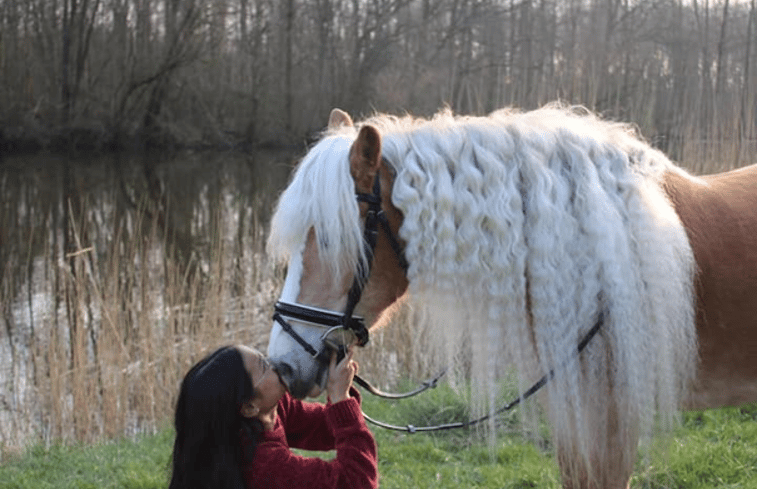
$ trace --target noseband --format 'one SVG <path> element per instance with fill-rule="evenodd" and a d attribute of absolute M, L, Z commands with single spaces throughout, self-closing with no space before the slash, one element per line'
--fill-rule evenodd
<path fill-rule="evenodd" d="M 388 220 L 381 206 L 381 190 L 379 173 L 377 172 L 371 193 L 356 192 L 356 201 L 367 203 L 368 209 L 365 220 L 363 246 L 367 262 L 359 262 L 353 282 L 348 293 L 346 308 L 342 314 L 305 305 L 279 301 L 275 304 L 273 319 L 278 322 L 285 331 L 313 357 L 324 362 L 330 361 L 328 347 L 318 350 L 297 333 L 285 318 L 286 317 L 320 326 L 327 329 L 321 338 L 321 344 L 330 332 L 342 329 L 352 331 L 356 336 L 359 346 L 365 346 L 369 340 L 369 333 L 363 317 L 353 316 L 354 309 L 359 302 L 370 273 L 377 241 L 379 226 L 383 229 L 403 271 L 407 273 L 408 265 L 399 241 L 392 232 Z M 344 348 L 339 348 L 337 353 L 340 357 L 344 355 Z M 383 163 L 392 168 L 388 162 L 382 158 Z"/>

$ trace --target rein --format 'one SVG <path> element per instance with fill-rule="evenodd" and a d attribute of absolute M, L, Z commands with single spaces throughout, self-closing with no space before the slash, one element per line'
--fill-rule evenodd
<path fill-rule="evenodd" d="M 464 422 L 459 422 L 429 426 L 417 427 L 413 425 L 399 426 L 390 424 L 375 420 L 370 417 L 363 412 L 363 416 L 368 422 L 385 429 L 405 432 L 412 434 L 419 432 L 429 432 L 471 427 L 481 423 L 512 409 L 529 398 L 547 384 L 547 382 L 555 376 L 556 368 L 551 368 L 549 372 L 542 377 L 520 396 L 509 403 L 485 416 Z M 559 368 L 565 368 L 568 362 L 580 354 L 600 329 L 604 321 L 604 313 L 600 312 L 597 320 L 593 327 L 588 331 L 578 344 L 574 356 L 566 359 L 561 363 Z"/>

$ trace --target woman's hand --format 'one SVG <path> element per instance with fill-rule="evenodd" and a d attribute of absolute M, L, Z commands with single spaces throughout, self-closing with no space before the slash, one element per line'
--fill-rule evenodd
<path fill-rule="evenodd" d="M 351 346 L 343 359 L 338 364 L 336 361 L 337 355 L 335 351 L 331 357 L 329 374 L 327 384 L 327 393 L 329 401 L 333 403 L 339 402 L 349 397 L 349 391 L 353 378 L 357 373 L 359 368 L 358 363 L 352 360 L 354 346 Z"/>

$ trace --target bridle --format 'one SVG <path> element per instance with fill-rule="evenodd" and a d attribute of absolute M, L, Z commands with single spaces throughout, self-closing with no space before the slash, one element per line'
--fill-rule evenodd
<path fill-rule="evenodd" d="M 391 230 L 388 219 L 381 206 L 380 174 L 377 170 L 371 193 L 356 192 L 356 201 L 367 203 L 368 207 L 365 221 L 363 239 L 364 252 L 367 262 L 360 261 L 352 284 L 349 290 L 345 310 L 340 313 L 306 305 L 279 301 L 275 304 L 273 318 L 305 351 L 319 361 L 328 364 L 332 350 L 336 348 L 339 359 L 345 354 L 345 348 L 340 345 L 327 345 L 325 341 L 333 331 L 344 330 L 353 332 L 359 346 L 365 346 L 369 340 L 369 333 L 363 317 L 353 315 L 371 271 L 378 236 L 379 226 L 383 229 L 403 271 L 407 273 L 408 265 L 399 241 Z M 325 332 L 321 335 L 321 348 L 317 349 L 301 336 L 285 318 L 306 322 L 324 328 Z M 393 167 L 382 157 L 382 162 L 389 168 Z"/>

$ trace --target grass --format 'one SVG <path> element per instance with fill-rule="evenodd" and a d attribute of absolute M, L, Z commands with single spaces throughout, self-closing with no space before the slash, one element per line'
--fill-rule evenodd
<path fill-rule="evenodd" d="M 371 427 L 377 439 L 382 488 L 559 488 L 558 473 L 553 457 L 544 446 L 525 439 L 514 425 L 506 421 L 503 433 L 492 450 L 478 433 L 456 431 L 437 434 L 404 434 Z M 757 403 L 743 407 L 685 413 L 682 424 L 662 445 L 665 453 L 639 459 L 631 487 L 650 489 L 757 488 Z M 144 435 L 133 440 L 73 445 L 33 446 L 16 455 L 6 455 L 0 466 L 0 489 L 80 489 L 99 488 L 154 489 L 166 487 L 173 434 L 171 428 L 164 428 L 154 435 Z M 465 415 L 464 402 L 445 385 L 416 399 L 393 402 L 366 397 L 363 408 L 374 417 L 397 423 L 425 424 L 431 416 L 437 422 L 454 421 Z"/>
<path fill-rule="evenodd" d="M 757 488 L 757 403 L 740 407 L 684 413 L 682 427 L 674 433 L 668 446 L 669 452 L 660 458 L 661 462 L 644 467 L 644 477 L 637 477 L 643 488 L 689 488 L 693 489 L 718 488 Z"/>
<path fill-rule="evenodd" d="M 552 459 L 533 445 L 516 439 L 507 439 L 500 443 L 492 453 L 483 442 L 470 442 L 451 435 L 395 435 L 377 434 L 382 488 L 433 487 L 465 488 L 469 487 L 514 488 L 541 487 L 548 488 L 559 487 L 557 480 L 557 469 Z"/>
<path fill-rule="evenodd" d="M 172 429 L 164 429 L 154 435 L 137 437 L 133 440 L 126 440 L 88 445 L 79 444 L 71 446 L 61 445 L 54 445 L 48 448 L 39 445 L 28 448 L 23 454 L 8 457 L 0 467 L 0 487 L 4 489 L 139 489 L 162 488 L 167 487 L 166 470 L 173 437 Z"/>

